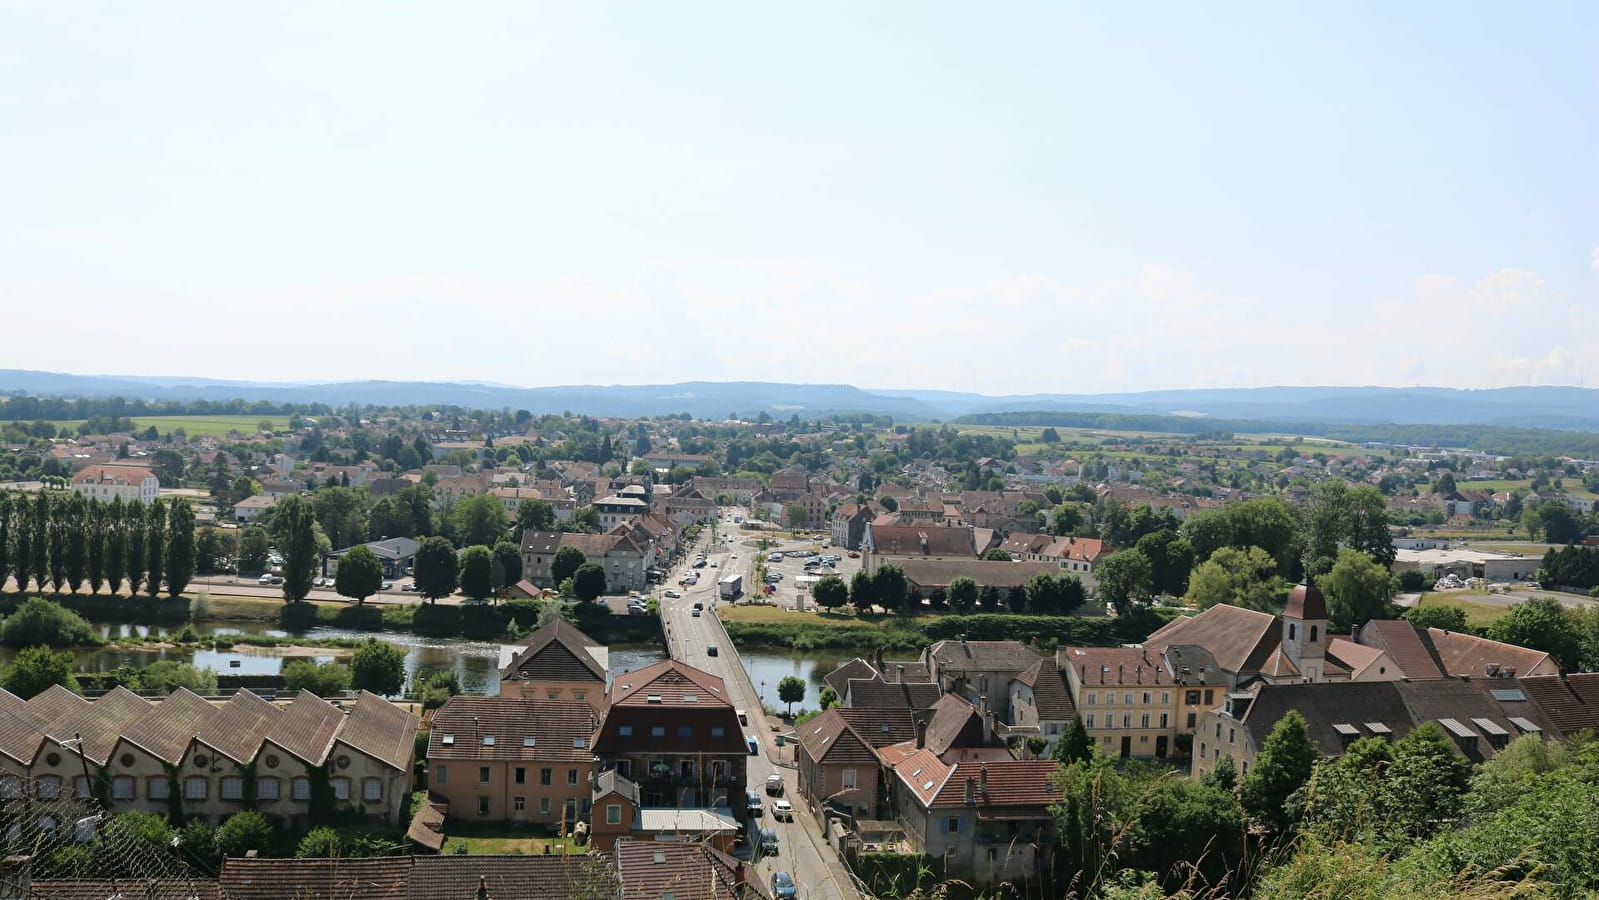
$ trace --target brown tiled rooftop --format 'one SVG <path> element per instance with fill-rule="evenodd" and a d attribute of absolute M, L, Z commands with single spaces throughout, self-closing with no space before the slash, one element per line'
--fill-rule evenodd
<path fill-rule="evenodd" d="M 586 762 L 592 758 L 591 742 L 598 724 L 592 708 L 586 702 L 459 695 L 451 698 L 434 714 L 429 731 L 428 759 Z M 452 737 L 449 744 L 444 743 L 446 734 Z M 492 738 L 493 744 L 485 744 L 485 738 Z"/>

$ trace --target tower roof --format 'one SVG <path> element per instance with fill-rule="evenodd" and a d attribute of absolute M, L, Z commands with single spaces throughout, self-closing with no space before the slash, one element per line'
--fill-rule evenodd
<path fill-rule="evenodd" d="M 1303 620 L 1327 619 L 1328 615 L 1324 595 L 1314 585 L 1298 584 L 1290 591 L 1283 615 L 1287 618 L 1295 618 Z"/>

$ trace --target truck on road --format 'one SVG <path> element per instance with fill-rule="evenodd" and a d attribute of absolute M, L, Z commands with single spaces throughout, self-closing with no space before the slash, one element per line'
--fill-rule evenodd
<path fill-rule="evenodd" d="M 738 597 L 742 592 L 742 574 L 731 574 L 723 577 L 719 583 L 719 596 L 724 599 L 732 599 Z"/>

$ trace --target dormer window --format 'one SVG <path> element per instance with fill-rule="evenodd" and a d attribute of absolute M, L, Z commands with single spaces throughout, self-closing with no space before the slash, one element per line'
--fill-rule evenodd
<path fill-rule="evenodd" d="M 1309 635 L 1309 643 L 1315 644 L 1318 639 L 1318 626 L 1314 624 L 1310 626 Z"/>

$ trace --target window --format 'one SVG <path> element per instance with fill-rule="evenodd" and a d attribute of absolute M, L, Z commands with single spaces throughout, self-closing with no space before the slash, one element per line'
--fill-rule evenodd
<path fill-rule="evenodd" d="M 618 729 L 618 735 L 621 737 L 631 737 L 633 733 L 633 729 L 631 725 L 620 725 Z"/>
<path fill-rule="evenodd" d="M 682 725 L 677 728 L 677 735 L 679 739 L 684 739 L 691 738 L 693 730 L 692 726 Z"/>
<path fill-rule="evenodd" d="M 666 732 L 665 725 L 657 725 L 651 727 L 651 737 L 664 737 Z"/>
<path fill-rule="evenodd" d="M 1161 692 L 1161 701 L 1162 705 L 1169 705 L 1171 701 L 1171 694 L 1169 691 Z"/>
<path fill-rule="evenodd" d="M 567 786 L 576 786 L 578 783 L 578 769 L 569 769 L 567 775 Z"/>
<path fill-rule="evenodd" d="M 1097 694 L 1094 692 L 1088 692 L 1086 696 L 1086 705 L 1097 705 Z"/>
<path fill-rule="evenodd" d="M 238 776 L 227 776 L 221 779 L 220 788 L 220 796 L 222 800 L 235 801 L 243 800 L 243 778 Z"/>
<path fill-rule="evenodd" d="M 1164 712 L 1160 714 L 1159 721 L 1159 727 L 1162 729 L 1168 728 L 1169 714 Z"/>
<path fill-rule="evenodd" d="M 1198 705 L 1201 701 L 1201 692 L 1198 690 L 1187 690 L 1185 693 L 1185 703 L 1189 705 Z"/>
<path fill-rule="evenodd" d="M 349 778 L 340 777 L 331 779 L 331 784 L 335 799 L 343 801 L 349 800 L 351 796 L 351 782 Z"/>
<path fill-rule="evenodd" d="M 47 775 L 36 778 L 36 792 L 38 797 L 42 799 L 54 799 L 59 797 L 61 793 L 62 780 L 60 776 Z"/>
<path fill-rule="evenodd" d="M 1204 703 L 1211 706 L 1214 702 L 1214 689 L 1205 689 Z"/>
<path fill-rule="evenodd" d="M 518 785 L 526 784 L 526 771 L 525 767 L 516 767 L 514 770 L 514 783 Z"/>
<path fill-rule="evenodd" d="M 448 784 L 448 766 L 444 764 L 439 764 L 436 768 L 436 783 L 442 786 Z"/>
<path fill-rule="evenodd" d="M 481 742 L 483 746 L 488 747 L 494 746 L 496 742 L 496 737 L 492 734 L 486 734 L 482 736 Z"/>
<path fill-rule="evenodd" d="M 841 777 L 842 788 L 846 790 L 852 790 L 856 788 L 857 784 L 857 770 L 852 768 L 842 770 Z"/>
<path fill-rule="evenodd" d="M 622 817 L 622 805 L 615 803 L 607 804 L 605 820 L 608 825 L 617 825 L 621 823 Z"/>
<path fill-rule="evenodd" d="M 257 799 L 261 801 L 277 801 L 280 797 L 280 780 L 275 777 L 265 777 L 257 779 Z"/>
<path fill-rule="evenodd" d="M 526 798 L 521 796 L 513 797 L 513 810 L 517 812 L 524 812 L 526 808 Z"/>
<path fill-rule="evenodd" d="M 1290 622 L 1288 625 L 1288 639 L 1291 641 L 1297 639 L 1297 631 L 1296 624 Z"/>
<path fill-rule="evenodd" d="M 586 692 L 581 690 L 575 690 L 574 693 L 574 700 L 579 701 L 584 701 L 586 697 Z"/>
<path fill-rule="evenodd" d="M 542 815 L 549 815 L 551 811 L 551 798 L 547 797 L 541 797 L 539 803 L 539 813 Z"/>
<path fill-rule="evenodd" d="M 1228 743 L 1231 744 L 1235 743 L 1236 731 L 1234 727 L 1228 727 Z"/>
<path fill-rule="evenodd" d="M 552 784 L 552 768 L 545 767 L 540 769 L 540 784 L 544 786 L 548 786 Z"/>
<path fill-rule="evenodd" d="M 720 726 L 713 726 L 711 729 L 711 738 L 720 738 L 725 736 L 725 728 Z"/>
<path fill-rule="evenodd" d="M 363 780 L 363 800 L 366 802 L 378 802 L 382 800 L 383 787 L 381 779 L 373 778 L 368 778 Z"/>
<path fill-rule="evenodd" d="M 490 767 L 483 766 L 478 769 L 478 783 L 481 785 L 486 785 L 490 783 L 491 779 Z"/>
<path fill-rule="evenodd" d="M 117 800 L 134 800 L 136 793 L 136 781 L 132 776 L 120 775 L 112 778 L 112 799 Z"/>
<path fill-rule="evenodd" d="M 1197 720 L 1197 715 L 1191 712 L 1186 715 L 1186 729 L 1191 731 L 1196 728 Z"/>
<path fill-rule="evenodd" d="M 1093 729 L 1096 727 L 1095 722 L 1095 713 L 1088 713 L 1085 718 L 1085 729 Z"/>
<path fill-rule="evenodd" d="M 1316 643 L 1318 639 L 1318 626 L 1314 624 L 1310 626 L 1309 633 L 1309 643 Z"/>
<path fill-rule="evenodd" d="M 188 800 L 203 800 L 208 798 L 208 780 L 202 776 L 189 776 L 184 783 L 184 798 Z"/>
<path fill-rule="evenodd" d="M 1219 741 L 1221 737 L 1222 728 L 1222 724 L 1218 721 L 1215 726 L 1215 738 Z"/>
<path fill-rule="evenodd" d="M 291 782 L 291 799 L 298 801 L 309 801 L 311 798 L 311 786 L 308 778 L 294 778 Z"/>
<path fill-rule="evenodd" d="M 84 799 L 92 797 L 92 789 L 89 777 L 80 775 L 74 777 L 74 793 L 77 798 Z"/>
<path fill-rule="evenodd" d="M 1200 742 L 1200 759 L 1207 759 L 1207 746 L 1204 742 Z"/>
<path fill-rule="evenodd" d="M 1134 694 L 1131 692 L 1123 692 L 1123 705 L 1134 705 Z"/>
<path fill-rule="evenodd" d="M 560 699 L 559 692 L 558 690 L 548 690 L 547 693 L 547 699 L 554 700 Z"/>
<path fill-rule="evenodd" d="M 483 816 L 489 816 L 490 798 L 486 796 L 478 796 L 478 815 Z"/>
<path fill-rule="evenodd" d="M 532 735 L 524 735 L 522 742 L 522 746 L 525 748 L 531 748 L 536 746 L 536 737 Z"/>
<path fill-rule="evenodd" d="M 154 776 L 147 779 L 147 797 L 152 800 L 167 800 L 170 795 L 170 782 L 167 776 Z"/>
<path fill-rule="evenodd" d="M 1150 727 L 1151 715 L 1148 713 L 1142 713 L 1140 723 L 1140 728 L 1147 729 Z"/>
<path fill-rule="evenodd" d="M 1152 702 L 1152 692 L 1142 692 L 1142 702 L 1145 706 Z"/>
<path fill-rule="evenodd" d="M 959 816 L 946 816 L 945 825 L 944 829 L 945 833 L 955 834 L 960 832 L 961 820 Z"/>
<path fill-rule="evenodd" d="M 1127 729 L 1131 728 L 1131 713 L 1123 713 L 1122 720 L 1122 728 Z"/>
<path fill-rule="evenodd" d="M 6 776 L 0 779 L 0 798 L 16 798 L 21 796 L 21 780 L 15 776 Z"/>

